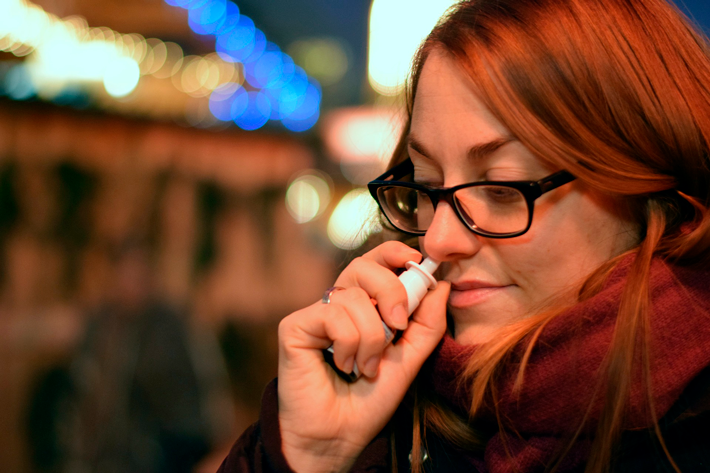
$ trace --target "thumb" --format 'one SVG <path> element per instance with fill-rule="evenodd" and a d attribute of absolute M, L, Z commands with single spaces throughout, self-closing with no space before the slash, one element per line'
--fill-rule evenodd
<path fill-rule="evenodd" d="M 413 314 L 408 327 L 396 345 L 401 351 L 401 365 L 413 378 L 442 338 L 446 330 L 446 305 L 450 290 L 450 283 L 445 281 L 438 281 L 436 288 L 427 293 L 419 306 Z"/>

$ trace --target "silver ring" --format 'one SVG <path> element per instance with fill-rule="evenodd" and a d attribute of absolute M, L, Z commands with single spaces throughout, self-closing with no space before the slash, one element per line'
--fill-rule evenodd
<path fill-rule="evenodd" d="M 321 301 L 324 304 L 328 304 L 331 302 L 330 299 L 332 293 L 337 291 L 340 290 L 345 290 L 345 288 L 343 287 L 338 286 L 334 286 L 327 289 L 326 290 L 323 295 Z"/>

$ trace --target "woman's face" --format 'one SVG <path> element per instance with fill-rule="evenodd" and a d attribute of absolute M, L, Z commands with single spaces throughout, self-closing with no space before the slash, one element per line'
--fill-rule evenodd
<path fill-rule="evenodd" d="M 578 179 L 545 194 L 535 201 L 532 226 L 524 235 L 508 239 L 491 239 L 475 235 L 462 224 L 451 207 L 445 202 L 439 203 L 430 228 L 419 241 L 424 253 L 442 262 L 438 277 L 453 283 L 448 303 L 457 341 L 466 344 L 485 342 L 498 327 L 532 314 L 552 303 L 572 303 L 585 279 L 604 262 L 635 245 L 639 236 L 635 225 L 622 217 L 619 208 L 612 200 L 590 190 Z M 543 163 L 510 135 L 508 131 L 483 105 L 473 92 L 469 80 L 447 55 L 434 51 L 425 62 L 416 91 L 408 149 L 415 171 L 415 181 L 429 185 L 449 187 L 475 181 L 539 180 L 559 170 Z"/>

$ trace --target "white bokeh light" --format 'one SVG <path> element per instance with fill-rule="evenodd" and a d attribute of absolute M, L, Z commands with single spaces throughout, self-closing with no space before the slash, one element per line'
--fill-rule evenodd
<path fill-rule="evenodd" d="M 22 76 L 6 77 L 0 87 L 12 91 L 11 97 L 19 100 L 33 96 L 51 100 L 67 92 L 85 91 L 92 95 L 103 89 L 113 98 L 121 98 L 131 94 L 145 74 L 158 79 L 177 77 L 173 82 L 177 91 L 195 97 L 204 97 L 224 83 L 241 82 L 237 69 L 219 58 L 216 52 L 191 58 L 192 62 L 184 60 L 183 50 L 179 45 L 154 38 L 146 39 L 138 34 L 122 34 L 105 27 L 89 27 L 87 20 L 78 16 L 60 18 L 27 0 L 0 0 L 0 53 L 9 53 L 25 58 Z M 24 84 L 16 84 L 18 78 L 24 80 Z M 186 108 L 177 101 L 176 107 Z"/>
<path fill-rule="evenodd" d="M 332 214 L 328 223 L 327 230 L 328 237 L 334 245 L 341 249 L 350 250 L 358 248 L 366 241 L 370 234 L 381 231 L 381 226 L 377 217 L 379 208 L 366 189 L 359 188 L 351 191 L 344 196 L 338 204 Z"/>
<path fill-rule="evenodd" d="M 436 24 L 439 19 L 448 8 L 458 2 L 451 0 L 428 0 L 424 2 L 418 2 L 413 9 L 410 0 L 374 0 L 370 12 L 369 45 L 368 69 L 370 83 L 374 90 L 383 95 L 396 95 L 403 89 L 403 85 L 409 71 L 414 53 L 422 41 Z"/>
<path fill-rule="evenodd" d="M 140 79 L 140 69 L 138 64 L 133 58 L 119 58 L 110 63 L 106 69 L 103 80 L 104 86 L 108 94 L 114 97 L 123 97 L 131 93 L 137 85 Z"/>
<path fill-rule="evenodd" d="M 320 207 L 320 199 L 318 193 L 311 183 L 302 180 L 298 180 L 290 185 L 286 193 L 287 209 L 297 223 L 305 223 L 312 220 L 317 214 Z"/>
<path fill-rule="evenodd" d="M 305 223 L 310 221 L 322 214 L 329 204 L 332 197 L 331 186 L 325 176 L 321 175 L 318 171 L 312 170 L 295 178 L 290 184 L 286 193 L 286 201 L 287 209 L 297 223 Z"/>

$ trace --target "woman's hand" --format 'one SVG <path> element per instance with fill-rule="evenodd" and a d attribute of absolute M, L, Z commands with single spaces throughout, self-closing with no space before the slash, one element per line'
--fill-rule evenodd
<path fill-rule="evenodd" d="M 347 289 L 332 293 L 330 304 L 316 303 L 286 317 L 279 326 L 279 416 L 284 456 L 295 471 L 308 473 L 347 471 L 362 450 L 388 422 L 423 363 L 439 342 L 446 329 L 446 303 L 449 291 L 449 283 L 439 282 L 434 290 L 430 291 L 408 321 L 406 312 L 407 297 L 404 287 L 392 270 L 403 267 L 407 261 L 421 261 L 421 253 L 399 242 L 388 242 L 356 259 L 341 273 L 335 284 Z M 356 362 L 363 376 L 354 383 L 345 383 L 325 362 L 321 351 L 333 344 L 334 360 L 340 370 L 350 373 Z M 397 343 L 385 346 L 385 335 L 381 320 L 391 327 L 405 331 Z"/>

